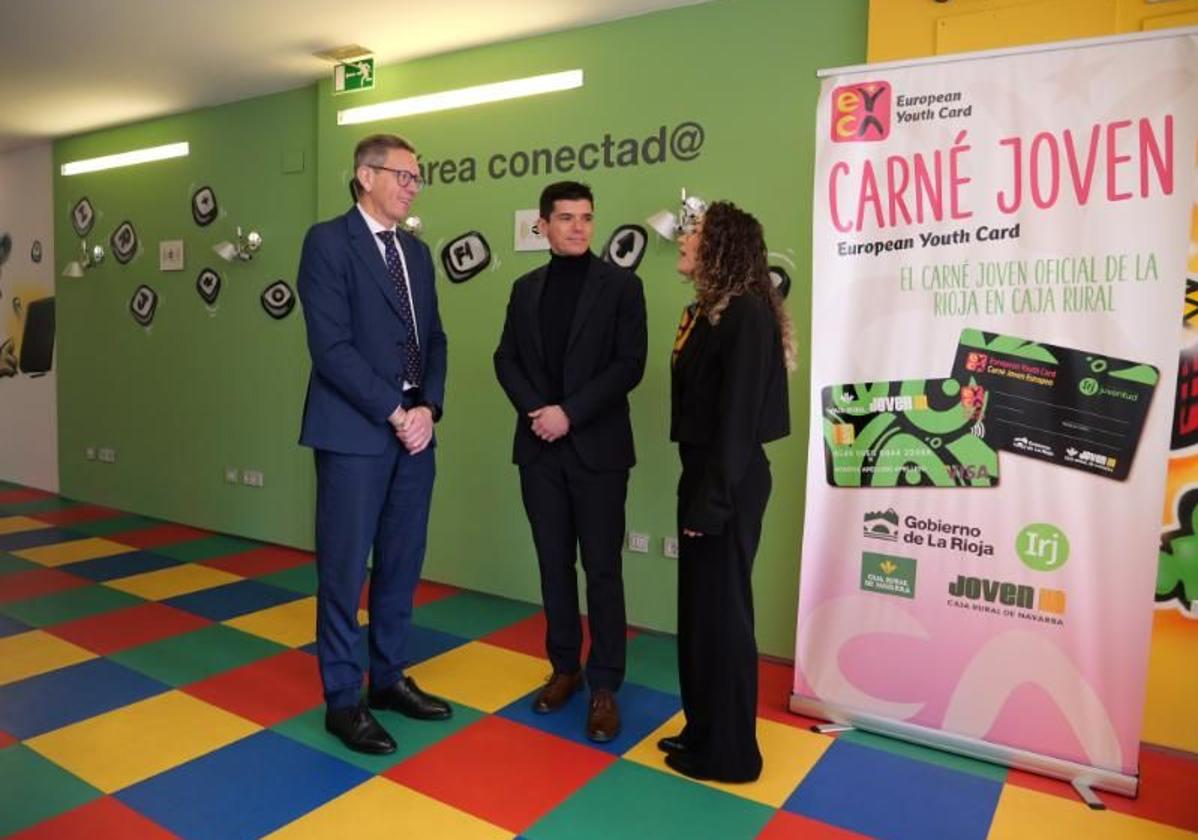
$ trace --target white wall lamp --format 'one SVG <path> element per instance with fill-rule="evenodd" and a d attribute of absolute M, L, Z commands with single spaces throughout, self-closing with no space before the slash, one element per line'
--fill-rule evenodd
<path fill-rule="evenodd" d="M 256 231 L 252 230 L 243 235 L 242 229 L 239 225 L 236 229 L 236 242 L 228 241 L 222 241 L 213 246 L 213 251 L 227 262 L 242 261 L 249 261 L 260 248 L 262 243 L 262 236 Z"/>
<path fill-rule="evenodd" d="M 337 114 L 337 125 L 351 125 L 451 109 L 583 87 L 583 72 L 581 68 L 565 71 L 433 93 L 341 110 Z"/>
<path fill-rule="evenodd" d="M 80 241 L 81 254 L 79 259 L 69 262 L 65 267 L 62 273 L 63 277 L 82 278 L 87 270 L 99 264 L 103 261 L 105 254 L 104 248 L 98 244 L 89 249 L 86 241 Z"/>
<path fill-rule="evenodd" d="M 684 187 L 681 192 L 681 205 L 677 211 L 663 209 L 655 213 L 647 219 L 647 224 L 665 239 L 672 240 L 680 233 L 691 233 L 708 208 L 708 203 L 700 197 L 694 195 L 688 196 Z"/>
<path fill-rule="evenodd" d="M 69 176 L 185 156 L 189 156 L 189 142 L 181 142 L 154 147 L 144 148 L 116 154 L 64 163 L 60 168 L 61 175 Z"/>

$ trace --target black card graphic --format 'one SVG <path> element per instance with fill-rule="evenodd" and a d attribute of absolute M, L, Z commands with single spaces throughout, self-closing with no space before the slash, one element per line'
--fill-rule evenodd
<path fill-rule="evenodd" d="M 989 396 L 984 436 L 988 444 L 998 449 L 1123 481 L 1129 473 L 1160 372 L 1153 366 L 1075 349 L 1033 342 L 1022 338 L 968 329 L 962 331 L 952 374 L 961 381 L 983 386 Z"/>

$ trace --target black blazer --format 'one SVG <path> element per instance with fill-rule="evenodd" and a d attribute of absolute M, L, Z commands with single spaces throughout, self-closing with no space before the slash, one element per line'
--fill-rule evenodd
<path fill-rule="evenodd" d="M 704 476 L 692 498 L 681 500 L 681 526 L 708 534 L 720 533 L 732 510 L 732 493 L 747 469 L 754 447 L 790 434 L 787 380 L 780 330 L 768 301 L 758 295 L 748 294 L 733 297 L 715 327 L 702 314 L 673 364 L 671 379 L 671 441 L 708 450 Z"/>
<path fill-rule="evenodd" d="M 627 395 L 642 379 L 647 352 L 646 314 L 642 283 L 636 275 L 592 256 L 570 331 L 564 363 L 564 398 L 560 404 L 571 422 L 567 436 L 583 464 L 594 470 L 628 469 L 636 463 Z M 513 462 L 522 465 L 532 462 L 547 445 L 532 433 L 528 413 L 549 403 L 543 395 L 550 392 L 542 342 L 540 305 L 547 274 L 547 264 L 517 279 L 512 288 L 500 341 L 493 357 L 497 378 L 517 412 L 513 449 Z"/>

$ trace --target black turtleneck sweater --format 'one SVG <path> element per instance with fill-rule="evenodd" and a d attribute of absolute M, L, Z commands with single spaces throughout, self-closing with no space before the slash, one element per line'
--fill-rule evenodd
<path fill-rule="evenodd" d="M 552 255 L 548 266 L 546 282 L 540 305 L 540 321 L 546 365 L 551 392 L 545 395 L 549 404 L 560 404 L 564 398 L 564 359 L 571 329 L 582 289 L 592 256 L 589 251 L 579 256 Z"/>

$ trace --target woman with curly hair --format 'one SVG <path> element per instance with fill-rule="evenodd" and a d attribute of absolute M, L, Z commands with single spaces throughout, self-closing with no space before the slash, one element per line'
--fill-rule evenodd
<path fill-rule="evenodd" d="M 682 706 L 687 721 L 682 733 L 658 741 L 670 767 L 688 777 L 746 783 L 759 777 L 763 761 L 756 741 L 757 667 L 751 573 L 771 484 L 770 468 L 761 445 L 789 434 L 787 371 L 794 368 L 795 351 L 791 322 L 769 277 L 763 230 L 757 219 L 728 202 L 716 202 L 679 241 L 678 271 L 694 283 L 695 300 L 684 312 L 675 343 L 672 370 L 671 440 L 678 442 L 682 471 L 678 489 L 679 562 L 678 603 L 678 652 Z"/>

